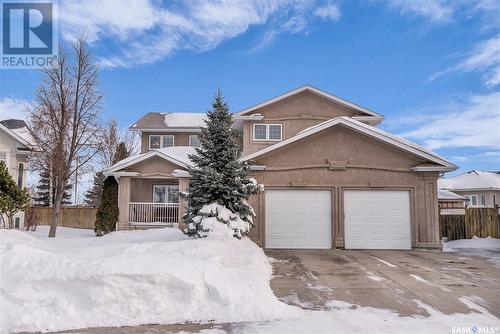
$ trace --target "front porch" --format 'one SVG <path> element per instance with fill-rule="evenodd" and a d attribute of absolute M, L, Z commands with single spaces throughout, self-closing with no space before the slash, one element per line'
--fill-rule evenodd
<path fill-rule="evenodd" d="M 147 228 L 170 227 L 182 227 L 182 216 L 184 215 L 186 204 L 184 199 L 179 196 L 179 192 L 187 192 L 190 178 L 168 176 L 160 177 L 156 176 L 152 177 L 134 176 L 130 176 L 120 176 L 118 179 L 118 190 L 119 222 L 117 225 L 117 230 L 143 229 Z"/>

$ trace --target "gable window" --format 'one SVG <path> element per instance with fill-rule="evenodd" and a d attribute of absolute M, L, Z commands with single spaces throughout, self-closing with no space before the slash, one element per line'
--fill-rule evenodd
<path fill-rule="evenodd" d="M 189 146 L 195 147 L 199 147 L 200 146 L 200 142 L 199 137 L 198 135 L 190 135 L 189 138 Z"/>
<path fill-rule="evenodd" d="M 179 201 L 179 187 L 176 185 L 154 185 L 153 188 L 153 202 L 156 203 L 178 203 Z"/>
<path fill-rule="evenodd" d="M 282 124 L 253 124 L 253 139 L 256 140 L 279 141 L 282 140 Z"/>
<path fill-rule="evenodd" d="M 19 163 L 18 168 L 18 187 L 21 188 L 23 187 L 24 168 L 24 164 L 23 163 Z"/>
<path fill-rule="evenodd" d="M 149 138 L 149 149 L 158 149 L 167 147 L 174 146 L 174 135 L 150 135 Z"/>

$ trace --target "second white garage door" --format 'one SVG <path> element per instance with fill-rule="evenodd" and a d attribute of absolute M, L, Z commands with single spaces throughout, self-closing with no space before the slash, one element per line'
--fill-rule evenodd
<path fill-rule="evenodd" d="M 265 226 L 266 232 L 265 244 L 267 248 L 292 248 L 315 249 L 331 249 L 331 208 L 332 204 L 330 191 L 318 190 L 270 190 L 266 192 L 266 199 L 265 216 L 266 222 Z"/>
<path fill-rule="evenodd" d="M 346 190 L 344 193 L 344 211 L 345 245 L 345 249 L 411 249 L 410 218 L 410 191 L 369 190 Z"/>

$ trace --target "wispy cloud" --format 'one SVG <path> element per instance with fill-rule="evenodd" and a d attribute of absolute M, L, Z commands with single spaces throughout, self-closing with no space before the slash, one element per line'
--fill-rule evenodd
<path fill-rule="evenodd" d="M 198 0 L 165 3 L 152 0 L 135 0 L 121 1 L 89 0 L 82 1 L 64 0 L 60 7 L 60 18 L 62 35 L 65 40 L 72 41 L 84 29 L 90 42 L 95 44 L 104 41 L 109 43 L 100 43 L 100 48 L 107 48 L 100 60 L 102 65 L 108 67 L 126 67 L 138 64 L 150 63 L 163 59 L 179 50 L 191 50 L 198 52 L 212 49 L 221 43 L 244 33 L 252 26 L 267 25 L 261 44 L 270 44 L 275 37 L 282 33 L 298 33 L 306 30 L 314 15 L 319 15 L 325 19 L 336 20 L 340 15 L 340 9 L 331 3 L 322 7 L 313 0 L 261 0 L 243 1 L 221 0 L 214 1 Z M 317 8 L 322 8 L 317 14 L 314 13 Z"/>
<path fill-rule="evenodd" d="M 409 14 L 423 17 L 435 22 L 446 22 L 451 20 L 454 10 L 454 8 L 458 1 L 432 0 L 386 0 L 385 2 L 391 7 L 398 10 L 403 14 Z"/>
<path fill-rule="evenodd" d="M 444 70 L 437 72 L 430 76 L 429 80 L 433 81 L 446 74 L 457 71 L 462 72 L 480 72 L 484 73 L 484 81 L 487 86 L 494 86 L 500 84 L 500 34 L 480 42 L 473 47 L 471 51 L 465 54 L 457 64 Z"/>
<path fill-rule="evenodd" d="M 401 133 L 401 136 L 418 141 L 430 149 L 470 147 L 490 149 L 497 150 L 500 145 L 500 132 L 498 131 L 500 124 L 500 92 L 481 95 L 473 95 L 463 101 L 456 101 L 443 106 L 428 109 L 425 115 L 413 117 L 412 130 L 408 130 Z M 408 125 L 407 119 L 400 120 L 400 125 Z"/>
<path fill-rule="evenodd" d="M 327 5 L 316 8 L 314 12 L 315 15 L 323 19 L 328 20 L 336 21 L 340 19 L 341 13 L 339 8 L 336 4 L 328 3 Z"/>
<path fill-rule="evenodd" d="M 29 102 L 27 100 L 19 99 L 5 97 L 0 100 L 0 120 L 9 119 L 26 119 L 27 113 L 27 107 L 29 106 Z"/>

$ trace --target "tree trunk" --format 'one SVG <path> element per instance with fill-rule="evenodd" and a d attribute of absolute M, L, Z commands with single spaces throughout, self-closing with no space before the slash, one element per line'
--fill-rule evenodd
<path fill-rule="evenodd" d="M 62 186 L 62 187 L 58 185 L 56 189 L 56 193 L 55 202 L 53 203 L 52 214 L 52 219 L 48 237 L 55 237 L 56 235 L 56 230 L 58 225 L 60 221 L 60 213 L 62 200 L 64 193 L 64 186 Z M 65 184 L 64 182 L 60 182 L 58 184 Z"/>
<path fill-rule="evenodd" d="M 57 200 L 56 203 L 54 203 L 52 210 L 52 219 L 49 231 L 48 237 L 55 237 L 56 235 L 56 230 L 59 223 L 60 217 L 60 204 Z"/>

